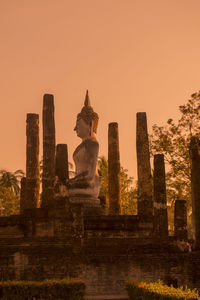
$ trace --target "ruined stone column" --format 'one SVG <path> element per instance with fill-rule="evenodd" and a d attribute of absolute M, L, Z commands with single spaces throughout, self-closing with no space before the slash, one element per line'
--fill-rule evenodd
<path fill-rule="evenodd" d="M 138 182 L 138 214 L 142 216 L 153 216 L 153 208 L 152 187 L 152 181 L 150 161 L 149 143 L 148 138 L 147 123 L 146 112 L 138 112 L 137 115 L 136 138 L 137 160 Z"/>
<path fill-rule="evenodd" d="M 69 179 L 68 164 L 68 153 L 67 144 L 58 144 L 56 147 L 56 176 L 58 176 L 59 182 L 60 182 L 65 185 L 66 185 L 66 180 Z"/>
<path fill-rule="evenodd" d="M 119 215 L 121 212 L 121 199 L 120 178 L 120 162 L 119 143 L 118 124 L 116 123 L 109 123 L 108 138 L 108 168 L 109 190 L 109 214 L 114 215 Z"/>
<path fill-rule="evenodd" d="M 175 235 L 179 241 L 187 241 L 187 212 L 186 201 L 184 200 L 176 200 L 175 202 L 174 219 Z"/>
<path fill-rule="evenodd" d="M 163 237 L 169 236 L 168 235 L 168 221 L 167 210 L 166 193 L 165 172 L 164 155 L 162 154 L 156 154 L 158 155 L 154 155 L 154 219 L 155 223 L 154 224 L 154 228 L 156 236 Z"/>
<path fill-rule="evenodd" d="M 37 114 L 27 114 L 27 119 L 26 134 L 27 138 L 26 153 L 26 203 L 25 208 L 38 208 L 39 206 L 40 194 L 40 176 L 39 153 L 39 115 Z"/>
<path fill-rule="evenodd" d="M 195 241 L 195 246 L 196 248 L 200 248 L 200 140 L 196 137 L 192 137 L 191 140 L 190 149 L 191 169 L 191 179 L 192 199 L 192 215 L 193 233 L 193 237 Z"/>
<path fill-rule="evenodd" d="M 42 186 L 42 207 L 46 207 L 52 204 L 53 202 L 54 191 L 55 175 L 55 133 L 54 110 L 54 100 L 53 95 L 47 94 L 45 94 L 43 100 L 43 163 Z"/>
<path fill-rule="evenodd" d="M 20 185 L 21 183 L 20 196 L 20 214 L 22 214 L 27 207 L 26 206 L 26 177 L 22 177 L 21 180 Z"/>

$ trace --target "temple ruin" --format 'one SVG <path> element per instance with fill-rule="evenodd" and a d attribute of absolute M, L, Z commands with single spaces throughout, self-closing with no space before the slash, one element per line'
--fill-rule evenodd
<path fill-rule="evenodd" d="M 187 213 L 186 202 L 180 199 L 176 200 L 174 219 L 175 229 L 173 237 L 168 235 L 168 227 L 164 155 L 160 153 L 154 156 L 154 182 L 152 181 L 146 112 L 137 113 L 136 139 L 138 178 L 138 215 L 121 215 L 120 185 L 120 151 L 118 127 L 118 123 L 110 123 L 108 129 L 109 206 L 109 212 L 105 213 L 105 208 L 98 196 L 99 188 L 99 180 L 96 168 L 98 153 L 98 142 L 96 136 L 98 121 L 98 114 L 93 111 L 87 91 L 83 108 L 77 116 L 75 131 L 82 140 L 74 152 L 73 156 L 76 167 L 74 178 L 69 178 L 68 161 L 68 150 L 70 144 L 56 144 L 54 109 L 54 95 L 44 95 L 43 102 L 43 114 L 41 123 L 43 127 L 43 160 L 42 181 L 40 185 L 39 144 L 39 114 L 27 114 L 26 134 L 27 138 L 26 149 L 26 177 L 22 178 L 21 187 L 20 214 L 7 217 L 0 217 L 0 280 L 34 280 L 39 281 L 44 279 L 70 277 L 85 280 L 88 299 L 93 299 L 97 296 L 122 295 L 122 299 L 126 299 L 125 284 L 126 280 L 154 280 L 161 279 L 166 283 L 175 282 L 179 285 L 200 288 L 200 257 L 199 253 L 200 241 L 200 157 L 199 142 L 198 138 L 192 138 L 190 152 L 192 171 L 191 183 L 192 187 L 193 219 L 195 250 L 191 253 L 184 252 L 184 245 L 187 241 Z M 40 187 L 42 191 L 40 196 Z"/>

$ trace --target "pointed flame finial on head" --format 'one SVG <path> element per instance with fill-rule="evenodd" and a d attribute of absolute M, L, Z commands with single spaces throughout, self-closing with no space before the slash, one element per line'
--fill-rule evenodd
<path fill-rule="evenodd" d="M 92 128 L 92 129 L 95 134 L 97 130 L 98 122 L 99 118 L 97 113 L 95 112 L 91 106 L 90 100 L 89 98 L 88 91 L 87 89 L 86 93 L 84 105 L 81 111 L 77 116 L 77 120 L 82 119 L 88 124 L 93 127 Z"/>
<path fill-rule="evenodd" d="M 85 100 L 84 104 L 86 107 L 91 106 L 90 99 L 89 100 L 88 90 L 86 90 L 86 93 Z"/>

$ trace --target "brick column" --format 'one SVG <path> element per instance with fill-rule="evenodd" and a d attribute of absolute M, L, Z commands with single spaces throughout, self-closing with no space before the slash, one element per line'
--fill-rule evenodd
<path fill-rule="evenodd" d="M 154 228 L 156 236 L 163 237 L 169 236 L 168 235 L 168 221 L 167 210 L 166 193 L 165 172 L 164 155 L 162 154 L 156 154 L 158 155 L 154 155 L 154 222 Z"/>
<path fill-rule="evenodd" d="M 136 138 L 137 160 L 138 182 L 138 214 L 144 216 L 153 216 L 153 208 L 152 187 L 152 181 L 150 161 L 149 143 L 148 139 L 147 122 L 146 112 L 138 112 L 137 115 Z"/>
<path fill-rule="evenodd" d="M 186 201 L 184 200 L 176 200 L 175 203 L 174 218 L 175 236 L 176 236 L 178 240 L 182 240 L 187 241 L 187 212 Z"/>
<path fill-rule="evenodd" d="M 116 123 L 109 123 L 108 138 L 108 168 L 109 190 L 109 214 L 114 215 L 119 215 L 121 212 L 121 199 L 120 178 L 120 162 L 119 143 L 118 124 Z"/>
<path fill-rule="evenodd" d="M 45 94 L 43 100 L 43 163 L 42 186 L 42 207 L 46 207 L 52 204 L 53 202 L 54 193 L 55 173 L 55 132 L 54 109 L 54 100 L 53 95 L 47 94 Z"/>
<path fill-rule="evenodd" d="M 191 140 L 190 149 L 191 169 L 191 178 L 192 198 L 192 215 L 193 231 L 193 235 L 195 242 L 195 246 L 196 248 L 200 248 L 200 140 L 196 137 L 192 137 Z"/>
<path fill-rule="evenodd" d="M 29 208 L 25 206 L 27 205 L 26 202 L 26 177 L 22 177 L 21 179 L 20 186 L 21 184 L 20 195 L 20 214 L 23 214 L 24 210 L 24 209 Z"/>
<path fill-rule="evenodd" d="M 40 194 L 40 176 L 39 153 L 39 115 L 37 114 L 27 114 L 26 137 L 27 135 L 26 154 L 26 201 L 25 208 L 38 208 L 39 206 Z"/>
<path fill-rule="evenodd" d="M 68 151 L 67 144 L 58 144 L 56 147 L 56 166 L 55 171 L 56 169 L 56 175 L 61 183 L 65 185 L 66 185 L 66 180 L 69 179 L 68 164 Z"/>

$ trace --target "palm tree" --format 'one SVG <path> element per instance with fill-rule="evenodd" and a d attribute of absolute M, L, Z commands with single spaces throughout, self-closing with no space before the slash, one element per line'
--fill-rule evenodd
<path fill-rule="evenodd" d="M 1 169 L 0 172 L 0 187 L 9 188 L 17 195 L 20 191 L 19 182 L 20 184 L 20 179 L 24 176 L 24 172 L 21 170 L 17 170 L 14 172 L 10 172 L 4 169 Z"/>

